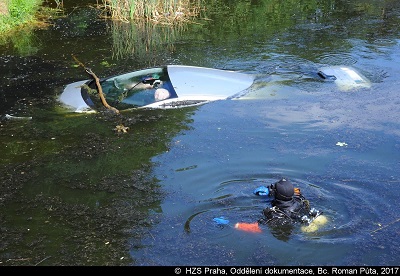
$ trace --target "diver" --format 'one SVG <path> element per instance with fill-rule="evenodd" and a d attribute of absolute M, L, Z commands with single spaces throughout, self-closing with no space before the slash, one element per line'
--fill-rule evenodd
<path fill-rule="evenodd" d="M 273 235 L 279 239 L 284 240 L 288 240 L 295 224 L 301 224 L 301 230 L 304 232 L 315 232 L 321 226 L 327 222 L 327 218 L 318 210 L 310 207 L 309 201 L 303 196 L 299 188 L 295 188 L 290 180 L 283 178 L 278 181 L 268 186 L 261 186 L 255 189 L 253 193 L 258 196 L 263 196 L 272 197 L 271 206 L 265 207 L 262 211 L 263 217 L 256 222 L 250 223 L 239 222 L 235 224 L 235 228 L 249 232 L 261 232 L 260 224 L 269 226 Z M 230 222 L 223 217 L 218 218 L 214 218 L 214 221 L 220 224 L 226 224 Z"/>
<path fill-rule="evenodd" d="M 301 193 L 299 188 L 295 188 L 290 180 L 283 178 L 282 179 L 274 183 L 267 187 L 261 186 L 254 190 L 255 195 L 273 196 L 273 200 L 271 202 L 272 207 L 266 207 L 263 211 L 264 217 L 261 222 L 278 224 L 285 225 L 283 224 L 298 222 L 310 223 L 314 217 L 320 216 L 320 212 L 315 209 L 310 209 L 310 204 Z"/>
<path fill-rule="evenodd" d="M 310 207 L 310 203 L 302 194 L 299 188 L 295 188 L 290 180 L 283 178 L 267 187 L 261 186 L 255 189 L 253 193 L 260 196 L 272 196 L 271 206 L 269 206 L 263 209 L 263 217 L 258 220 L 258 223 L 264 225 L 268 225 L 271 229 L 274 235 L 286 240 L 287 235 L 291 233 L 294 224 L 299 223 L 302 225 L 300 229 L 304 232 L 313 232 L 326 223 L 327 219 L 319 210 Z"/>

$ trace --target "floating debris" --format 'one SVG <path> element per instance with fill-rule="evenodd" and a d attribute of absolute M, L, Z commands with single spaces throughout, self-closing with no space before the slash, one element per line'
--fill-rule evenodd
<path fill-rule="evenodd" d="M 344 147 L 342 146 L 347 146 L 348 144 L 344 142 L 337 142 L 336 145 L 339 146 Z"/>
<path fill-rule="evenodd" d="M 15 116 L 7 114 L 5 116 L 6 119 L 17 120 L 30 120 L 33 118 L 31 117 Z"/>
<path fill-rule="evenodd" d="M 118 125 L 113 129 L 119 133 L 121 132 L 126 133 L 128 132 L 129 128 L 130 127 L 126 127 L 121 124 L 119 125 Z"/>

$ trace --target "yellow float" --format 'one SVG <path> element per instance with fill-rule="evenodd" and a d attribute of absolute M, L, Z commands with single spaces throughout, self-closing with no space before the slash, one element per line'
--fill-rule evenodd
<path fill-rule="evenodd" d="M 325 225 L 328 221 L 327 217 L 323 215 L 319 215 L 308 225 L 303 225 L 301 228 L 302 231 L 308 233 L 314 232 L 318 230 L 321 227 Z"/>

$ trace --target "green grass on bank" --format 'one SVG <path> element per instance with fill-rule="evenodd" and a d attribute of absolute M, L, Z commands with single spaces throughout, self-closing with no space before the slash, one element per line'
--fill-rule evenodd
<path fill-rule="evenodd" d="M 4 34 L 11 31 L 23 26 L 29 23 L 36 21 L 35 17 L 36 13 L 44 0 L 0 0 L 0 34 Z"/>
<path fill-rule="evenodd" d="M 98 4 L 98 8 L 103 9 L 110 19 L 128 21 L 138 19 L 145 19 L 153 21 L 156 23 L 165 22 L 171 23 L 185 21 L 198 15 L 203 6 L 203 0 L 182 0 L 178 2 L 174 0 L 102 0 L 102 4 Z M 28 25 L 36 25 L 41 23 L 41 19 L 46 11 L 42 8 L 43 3 L 49 3 L 44 0 L 0 0 L 0 36 Z M 63 0 L 51 0 L 59 7 L 63 6 Z"/>

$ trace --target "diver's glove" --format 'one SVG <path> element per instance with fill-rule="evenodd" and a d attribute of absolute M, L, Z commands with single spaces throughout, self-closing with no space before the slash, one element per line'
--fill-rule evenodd
<path fill-rule="evenodd" d="M 268 187 L 262 186 L 261 186 L 257 188 L 252 192 L 256 195 L 263 196 L 269 195 L 270 191 Z"/>
<path fill-rule="evenodd" d="M 220 225 L 224 225 L 229 224 L 229 220 L 225 219 L 225 217 L 221 216 L 222 217 L 214 218 L 213 221 Z"/>

